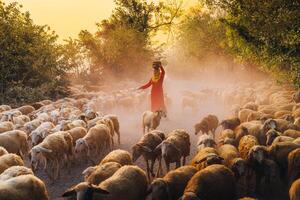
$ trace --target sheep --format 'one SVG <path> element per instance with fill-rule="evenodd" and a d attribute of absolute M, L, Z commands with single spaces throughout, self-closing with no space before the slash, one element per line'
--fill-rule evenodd
<path fill-rule="evenodd" d="M 132 158 L 129 152 L 126 152 L 128 151 L 117 149 L 119 150 L 115 150 L 106 155 L 99 164 L 100 165 L 101 165 L 108 162 L 116 162 L 122 165 L 122 166 L 127 165 L 132 165 L 133 163 Z"/>
<path fill-rule="evenodd" d="M 114 128 L 113 122 L 108 118 L 103 118 L 99 120 L 95 123 L 98 124 L 102 124 L 106 125 L 109 129 L 109 131 L 111 138 L 111 142 L 114 147 L 114 142 L 113 138 L 115 133 Z"/>
<path fill-rule="evenodd" d="M 218 154 L 217 150 L 213 148 L 209 147 L 208 147 L 201 149 L 193 158 L 190 163 L 190 165 L 195 166 L 198 171 L 203 169 L 210 165 L 215 164 L 221 164 L 223 160 Z"/>
<path fill-rule="evenodd" d="M 224 131 L 225 129 L 229 129 L 233 130 L 238 126 L 239 126 L 241 122 L 240 122 L 239 118 L 231 118 L 229 119 L 224 120 L 219 124 L 223 127 Z"/>
<path fill-rule="evenodd" d="M 33 131 L 39 126 L 41 125 L 42 121 L 39 119 L 35 119 L 31 121 L 24 124 L 24 130 L 28 135 Z"/>
<path fill-rule="evenodd" d="M 93 159 L 92 158 L 92 154 L 97 155 L 101 155 L 102 151 L 107 150 L 112 150 L 111 137 L 109 129 L 106 125 L 100 124 L 91 128 L 88 132 L 84 137 L 77 140 L 76 142 L 75 149 L 75 153 L 81 153 L 85 151 L 88 158 L 93 164 L 95 163 Z"/>
<path fill-rule="evenodd" d="M 0 157 L 0 174 L 4 172 L 4 171 L 10 167 L 15 166 L 24 166 L 24 163 L 21 157 L 15 154 L 9 153 L 1 156 Z"/>
<path fill-rule="evenodd" d="M 214 138 L 215 138 L 215 130 L 217 129 L 219 122 L 218 118 L 214 115 L 209 115 L 205 117 L 200 121 L 200 122 L 194 125 L 195 133 L 196 136 L 201 130 L 202 134 L 209 134 L 210 131 L 212 133 Z"/>
<path fill-rule="evenodd" d="M 40 125 L 33 131 L 29 134 L 29 138 L 31 139 L 32 145 L 33 146 L 34 146 L 42 142 L 44 138 L 50 134 L 50 130 L 54 128 L 54 124 L 51 122 L 44 122 Z"/>
<path fill-rule="evenodd" d="M 118 144 L 120 144 L 120 126 L 118 118 L 116 115 L 108 114 L 110 115 L 105 115 L 104 118 L 108 118 L 109 119 L 113 122 L 113 126 L 114 130 L 118 137 Z"/>
<path fill-rule="evenodd" d="M 290 124 L 291 123 L 286 120 L 282 119 L 269 119 L 265 121 L 262 128 L 265 133 L 269 130 L 272 129 L 274 129 L 280 132 L 283 132 L 289 128 Z"/>
<path fill-rule="evenodd" d="M 231 170 L 224 166 L 216 164 L 217 165 L 212 165 L 196 173 L 191 179 L 188 183 L 185 189 L 183 196 L 178 200 L 185 200 L 200 199 L 213 200 L 217 199 L 220 200 L 224 200 L 235 199 L 235 179 L 233 174 Z"/>
<path fill-rule="evenodd" d="M 272 143 L 273 144 L 275 144 L 285 142 L 292 142 L 296 143 L 294 139 L 294 138 L 286 136 L 279 136 L 277 137 L 276 137 Z"/>
<path fill-rule="evenodd" d="M 300 131 L 289 129 L 285 131 L 284 130 L 283 136 L 286 136 L 291 137 L 296 139 L 300 137 Z"/>
<path fill-rule="evenodd" d="M 139 200 L 143 199 L 146 193 L 147 187 L 147 178 L 145 172 L 137 166 L 122 166 L 118 171 L 114 173 L 114 175 L 102 182 L 97 186 L 95 186 L 85 182 L 80 183 L 72 188 L 66 190 L 62 196 L 65 197 L 76 197 L 77 195 L 77 200 L 89 200 L 96 199 L 100 200 L 104 199 L 109 200 L 119 200 L 122 198 L 128 200 Z"/>
<path fill-rule="evenodd" d="M 74 128 L 73 128 L 67 131 L 69 133 L 70 133 L 71 136 L 73 140 L 73 145 L 75 148 L 76 142 L 77 140 L 84 137 L 87 133 L 86 129 L 82 127 L 76 127 Z"/>
<path fill-rule="evenodd" d="M 282 143 L 272 144 L 268 149 L 270 157 L 279 165 L 280 169 L 280 173 L 282 177 L 286 177 L 285 176 L 288 166 L 288 154 L 295 149 L 299 148 L 300 146 L 300 145 L 292 142 L 280 142 Z"/>
<path fill-rule="evenodd" d="M 0 199 L 11 200 L 49 200 L 48 192 L 47 192 L 45 184 L 38 178 L 30 174 L 26 175 L 24 175 L 15 177 L 2 182 L 0 182 Z"/>
<path fill-rule="evenodd" d="M 282 135 L 282 134 L 274 129 L 270 129 L 266 134 L 267 138 L 266 143 L 267 146 L 270 146 L 273 142 L 276 137 L 277 139 L 277 137 Z"/>
<path fill-rule="evenodd" d="M 205 147 L 213 147 L 217 144 L 216 143 L 211 135 L 205 135 L 207 134 L 199 136 L 197 144 L 198 151 L 199 150 Z"/>
<path fill-rule="evenodd" d="M 46 105 L 41 102 L 34 102 L 36 103 L 32 103 L 31 106 L 35 108 L 35 110 L 37 110 Z"/>
<path fill-rule="evenodd" d="M 243 136 L 239 142 L 238 148 L 241 158 L 242 158 L 246 160 L 248 158 L 248 154 L 249 154 L 251 148 L 254 146 L 259 144 L 257 138 L 251 135 L 245 135 L 247 136 Z"/>
<path fill-rule="evenodd" d="M 300 178 L 300 149 L 298 148 L 292 151 L 288 154 L 288 175 L 289 183 L 292 184 L 296 179 Z"/>
<path fill-rule="evenodd" d="M 178 168 L 181 164 L 181 158 L 183 158 L 182 161 L 182 165 L 185 165 L 187 155 L 188 157 L 190 153 L 190 139 L 189 135 L 185 130 L 177 129 L 175 130 L 174 130 L 170 133 L 169 134 L 166 140 L 164 140 L 161 144 L 156 147 L 155 151 L 161 151 L 162 155 L 163 160 L 164 159 L 166 166 L 168 172 L 170 168 L 170 164 L 174 162 L 176 163 L 176 168 Z"/>
<path fill-rule="evenodd" d="M 84 129 L 87 125 L 85 121 L 78 119 L 80 120 L 75 120 L 70 123 L 67 124 L 68 130 L 69 130 L 76 127 L 84 127 Z"/>
<path fill-rule="evenodd" d="M 148 188 L 147 191 L 147 196 L 152 198 L 150 199 L 161 200 L 176 200 L 183 195 L 184 190 L 188 182 L 198 170 L 195 167 L 191 166 L 184 166 L 174 170 L 173 170 L 169 172 L 162 178 L 158 178 L 154 180 Z"/>
<path fill-rule="evenodd" d="M 237 178 L 243 175 L 246 169 L 246 161 L 241 158 L 240 157 L 239 153 L 236 147 L 232 145 L 226 144 L 221 146 L 220 146 L 217 151 L 220 157 L 224 159 L 224 164 L 234 172 Z"/>
<path fill-rule="evenodd" d="M 21 127 L 26 123 L 30 121 L 30 118 L 26 115 L 21 115 L 19 116 L 15 116 L 17 117 L 12 116 L 12 121 L 16 128 L 17 126 L 17 128 Z"/>
<path fill-rule="evenodd" d="M 253 121 L 249 122 L 245 122 L 241 124 L 237 127 L 235 131 L 237 143 L 238 143 L 241 137 L 245 135 L 252 135 L 256 137 L 259 143 L 259 144 L 263 145 L 267 144 L 266 143 L 267 138 L 265 132 L 262 131 L 262 126 L 260 122 L 261 121 Z"/>
<path fill-rule="evenodd" d="M 48 136 L 39 144 L 35 146 L 30 150 L 31 164 L 32 169 L 35 171 L 37 167 L 40 162 L 44 161 L 44 170 L 47 174 L 49 178 L 53 181 L 59 177 L 60 175 L 60 161 L 64 161 L 66 158 L 68 162 L 69 161 L 73 154 L 72 138 L 70 134 L 65 132 L 58 132 Z M 48 171 L 47 165 L 49 165 L 52 164 L 52 168 L 53 172 L 51 175 Z"/>
<path fill-rule="evenodd" d="M 24 105 L 26 106 L 23 106 L 16 109 L 19 110 L 23 115 L 27 115 L 33 112 L 34 110 L 35 112 L 35 108 L 29 105 Z"/>
<path fill-rule="evenodd" d="M 9 153 L 14 153 L 20 155 L 24 158 L 28 151 L 27 135 L 25 132 L 18 130 L 12 130 L 14 131 L 10 131 L 0 134 L 0 146 L 4 147 Z"/>
<path fill-rule="evenodd" d="M 251 121 L 250 118 L 254 119 L 252 120 L 256 120 L 260 119 L 262 113 L 260 112 L 255 111 L 248 109 L 241 109 L 238 113 L 238 117 L 241 123 L 249 121 Z"/>
<path fill-rule="evenodd" d="M 154 112 L 149 111 L 145 111 L 142 116 L 142 123 L 143 133 L 149 132 L 151 130 L 155 130 L 160 124 L 160 122 L 162 117 L 166 117 L 166 115 L 164 111 L 159 110 Z"/>
<path fill-rule="evenodd" d="M 11 110 L 11 107 L 8 105 L 0 105 L 0 113 L 6 111 Z"/>
<path fill-rule="evenodd" d="M 24 166 L 13 166 L 9 168 L 8 168 L 2 173 L 0 175 L 0 182 L 3 181 L 7 180 L 14 177 L 24 175 L 30 174 L 34 175 L 33 174 L 32 170 Z"/>
<path fill-rule="evenodd" d="M 0 157 L 3 155 L 8 154 L 8 152 L 4 147 L 0 146 Z"/>
<path fill-rule="evenodd" d="M 0 133 L 7 132 L 5 131 L 10 131 L 14 129 L 14 124 L 12 122 L 6 121 L 4 122 L 0 122 Z"/>
<path fill-rule="evenodd" d="M 106 162 L 106 163 L 93 167 L 89 167 L 83 171 L 84 179 L 85 182 L 96 185 L 100 184 L 100 183 L 113 175 L 116 171 L 122 167 L 122 165 L 116 162 Z"/>
<path fill-rule="evenodd" d="M 253 102 L 250 102 L 246 103 L 243 107 L 242 105 L 242 109 L 249 109 L 255 111 L 257 111 L 258 107 L 258 105 Z"/>
<path fill-rule="evenodd" d="M 300 178 L 296 180 L 295 180 L 291 186 L 289 190 L 289 196 L 290 200 L 299 200 L 300 198 Z"/>
<path fill-rule="evenodd" d="M 157 177 L 162 169 L 161 162 L 161 152 L 159 151 L 155 151 L 155 148 L 163 141 L 161 137 L 154 132 L 150 132 L 142 136 L 139 142 L 132 146 L 132 152 L 133 162 L 134 162 L 141 156 L 143 157 L 146 163 L 148 180 L 150 180 L 150 172 L 152 177 L 154 177 L 155 176 L 153 170 L 156 159 L 158 159 L 159 166 L 157 172 Z M 149 164 L 149 160 L 150 162 L 150 167 Z"/>

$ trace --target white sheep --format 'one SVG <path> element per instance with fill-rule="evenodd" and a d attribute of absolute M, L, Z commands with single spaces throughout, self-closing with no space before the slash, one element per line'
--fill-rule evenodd
<path fill-rule="evenodd" d="M 14 124 L 12 122 L 6 121 L 4 122 L 0 122 L 0 133 L 1 133 L 15 129 L 14 128 Z"/>
<path fill-rule="evenodd" d="M 40 162 L 44 162 L 44 170 L 52 181 L 60 176 L 60 161 L 65 161 L 65 160 L 69 161 L 73 155 L 73 151 L 72 138 L 70 134 L 66 132 L 57 132 L 46 137 L 43 141 L 43 142 L 33 147 L 30 152 L 31 158 L 31 165 L 33 170 L 36 170 L 37 167 Z M 48 163 L 53 166 L 53 174 L 51 174 L 46 170 L 50 170 L 47 167 Z"/>
<path fill-rule="evenodd" d="M 28 174 L 32 174 L 33 176 L 33 173 L 31 169 L 24 166 L 13 166 L 9 168 L 8 168 L 2 173 L 0 175 L 0 182 L 3 181 L 7 180 L 11 178 L 19 176 Z"/>
<path fill-rule="evenodd" d="M 0 156 L 0 174 L 4 172 L 7 169 L 13 166 L 24 166 L 24 163 L 21 157 L 15 154 L 14 154 L 8 153 L 10 154 L 7 154 Z"/>
<path fill-rule="evenodd" d="M 78 200 L 90 198 L 92 199 L 105 200 L 103 199 L 116 200 L 124 199 L 129 200 L 140 200 L 145 198 L 146 191 L 147 187 L 147 180 L 145 172 L 137 166 L 124 166 L 114 173 L 114 175 L 102 182 L 97 186 L 92 185 L 86 182 L 79 183 L 79 184 L 65 191 L 63 197 L 77 197 Z"/>
<path fill-rule="evenodd" d="M 44 122 L 33 131 L 29 134 L 30 139 L 31 137 L 32 146 L 34 146 L 42 142 L 44 138 L 50 134 L 51 134 L 50 130 L 54 128 L 54 124 L 51 122 Z"/>
<path fill-rule="evenodd" d="M 0 199 L 5 200 L 49 200 L 48 192 L 47 192 L 45 184 L 38 178 L 32 175 L 28 174 L 29 175 L 24 175 L 15 177 L 2 182 L 0 182 Z"/>
<path fill-rule="evenodd" d="M 166 116 L 165 112 L 159 110 L 159 111 L 154 112 L 150 111 L 145 111 L 142 116 L 142 122 L 143 132 L 145 135 L 145 132 L 149 132 L 150 130 L 154 130 L 160 125 L 160 121 L 162 117 L 166 117 Z"/>
<path fill-rule="evenodd" d="M 24 158 L 28 151 L 27 136 L 28 135 L 24 132 L 19 130 L 14 130 L 10 131 L 0 134 L 0 146 L 4 147 L 9 153 L 14 153 L 20 155 Z"/>
<path fill-rule="evenodd" d="M 92 161 L 93 164 L 94 162 L 92 158 L 93 155 L 101 155 L 102 151 L 107 150 L 112 150 L 111 137 L 109 128 L 105 125 L 104 124 L 100 124 L 91 128 L 88 132 L 84 137 L 77 140 L 76 142 L 75 149 L 75 153 L 81 153 L 86 152 L 87 158 Z"/>

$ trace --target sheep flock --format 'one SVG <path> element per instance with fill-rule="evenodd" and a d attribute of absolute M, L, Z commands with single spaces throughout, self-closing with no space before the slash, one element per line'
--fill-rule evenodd
<path fill-rule="evenodd" d="M 271 80 L 261 80 L 254 83 L 243 82 L 215 87 L 201 87 L 195 89 L 166 86 L 165 102 L 168 109 L 167 113 L 161 111 L 149 112 L 149 92 L 130 89 L 88 92 L 74 85 L 72 96 L 62 99 L 41 101 L 19 107 L 8 105 L 0 105 L 0 200 L 72 200 L 213 200 L 300 200 L 300 92 L 287 85 L 279 85 Z M 177 93 L 167 92 L 170 87 Z"/>

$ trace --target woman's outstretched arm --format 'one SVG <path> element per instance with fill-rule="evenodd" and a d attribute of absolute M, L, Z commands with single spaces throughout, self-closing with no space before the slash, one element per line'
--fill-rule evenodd
<path fill-rule="evenodd" d="M 152 85 L 152 79 L 150 79 L 149 82 L 142 86 L 137 89 L 146 89 Z"/>

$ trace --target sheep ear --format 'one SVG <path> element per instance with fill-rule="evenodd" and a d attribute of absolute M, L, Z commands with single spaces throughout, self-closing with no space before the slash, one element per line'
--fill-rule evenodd
<path fill-rule="evenodd" d="M 195 162 L 195 164 L 199 164 L 205 161 L 206 161 L 207 157 L 204 157 L 204 158 Z"/>
<path fill-rule="evenodd" d="M 38 147 L 40 150 L 41 151 L 48 153 L 51 153 L 52 151 L 53 150 L 42 147 Z"/>
<path fill-rule="evenodd" d="M 93 166 L 87 168 L 82 172 L 82 176 L 83 175 L 91 174 L 94 170 L 95 172 L 95 167 L 91 167 Z"/>
<path fill-rule="evenodd" d="M 154 151 L 158 151 L 161 150 L 162 144 L 164 143 L 160 143 L 155 149 Z"/>
<path fill-rule="evenodd" d="M 92 184 L 92 188 L 91 188 L 93 192 L 103 194 L 108 194 L 110 193 L 106 190 L 100 188 L 93 185 Z"/>
<path fill-rule="evenodd" d="M 149 153 L 153 151 L 149 148 L 149 147 L 141 145 L 139 146 L 145 151 Z"/>
<path fill-rule="evenodd" d="M 76 192 L 74 188 L 69 188 L 71 189 L 67 189 L 62 195 L 62 197 L 65 197 L 76 196 Z"/>

